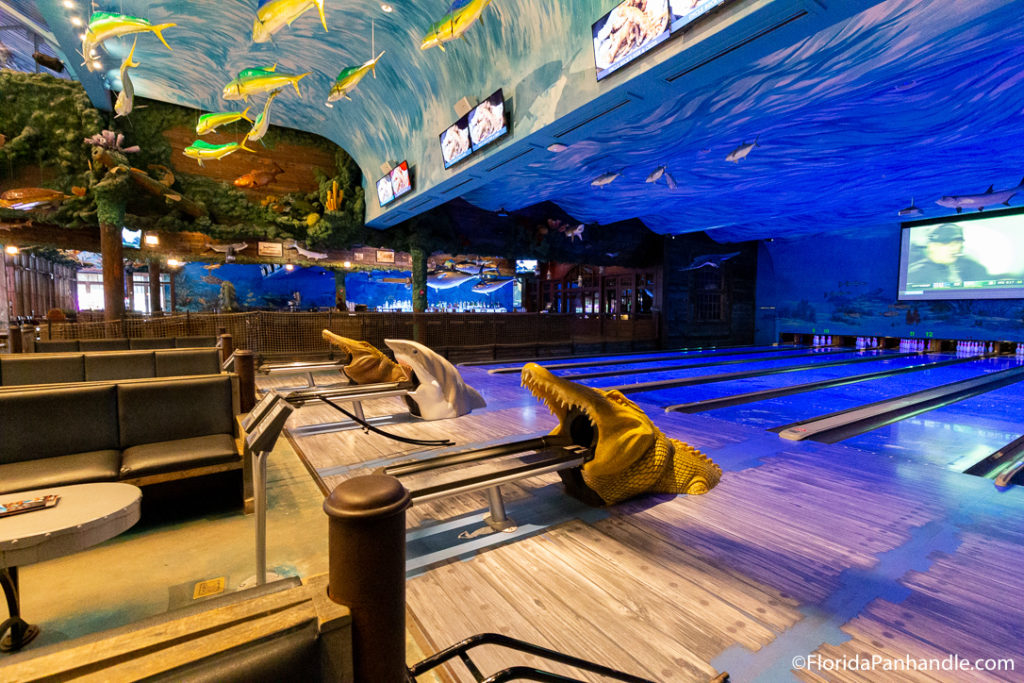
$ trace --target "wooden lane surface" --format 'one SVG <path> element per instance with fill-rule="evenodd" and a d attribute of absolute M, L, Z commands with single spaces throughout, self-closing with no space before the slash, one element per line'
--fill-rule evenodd
<path fill-rule="evenodd" d="M 935 553 L 928 571 L 910 571 L 901 581 L 912 593 L 898 605 L 883 599 L 876 600 L 842 628 L 853 639 L 838 646 L 828 646 L 817 651 L 823 656 L 869 659 L 873 655 L 895 660 L 906 658 L 946 660 L 952 653 L 966 660 L 1011 658 L 1013 669 L 999 671 L 955 670 L 911 671 L 893 672 L 892 681 L 1020 681 L 1024 667 L 1024 647 L 1021 639 L 1024 632 L 1024 604 L 1019 599 L 1022 583 L 1018 569 L 1024 565 L 1024 532 L 1003 527 L 986 533 L 965 533 L 955 553 Z M 801 672 L 803 680 L 855 680 L 851 677 Z"/>
<path fill-rule="evenodd" d="M 536 534 L 432 566 L 407 582 L 410 631 L 419 635 L 424 652 L 433 652 L 477 632 L 498 631 L 659 681 L 708 680 L 715 672 L 709 663 L 732 647 L 751 653 L 767 652 L 811 611 L 820 613 L 846 581 L 875 597 L 889 590 L 874 571 L 882 554 L 904 548 L 919 528 L 932 524 L 955 528 L 962 543 L 955 553 L 935 553 L 927 570 L 907 572 L 899 581 L 911 594 L 899 605 L 877 597 L 841 627 L 853 639 L 841 644 L 823 642 L 809 648 L 825 656 L 945 657 L 951 653 L 982 657 L 1017 656 L 1015 673 L 913 672 L 792 672 L 806 681 L 881 681 L 1020 680 L 1024 608 L 1017 599 L 1024 587 L 1024 533 L 1003 528 L 1024 511 L 1024 503 L 1008 503 L 991 524 L 978 526 L 970 514 L 957 520 L 958 484 L 936 486 L 958 476 L 833 445 L 793 446 L 765 433 L 703 416 L 657 414 L 648 412 L 668 435 L 688 441 L 716 459 L 716 451 L 735 453 L 749 448 L 708 496 L 650 496 L 612 507 L 603 519 L 562 523 Z M 454 438 L 461 445 L 548 431 L 555 420 L 511 382 L 489 384 L 474 375 L 471 384 L 484 392 L 493 408 L 453 420 L 396 424 L 387 430 L 420 438 Z M 296 445 L 332 485 L 352 476 L 413 457 L 420 448 L 353 431 L 298 438 Z M 410 529 L 485 511 L 485 496 L 479 492 L 438 501 L 409 510 Z M 487 647 L 478 656 L 486 674 L 517 664 L 541 665 L 527 656 Z M 502 487 L 507 501 L 524 503 L 558 480 L 555 474 Z M 329 408 L 311 406 L 297 412 L 290 425 L 338 419 Z M 392 399 L 367 405 L 367 414 L 386 414 L 402 404 Z M 460 663 L 446 668 L 451 680 L 473 680 Z M 543 663 L 543 667 L 579 677 L 578 673 Z"/>

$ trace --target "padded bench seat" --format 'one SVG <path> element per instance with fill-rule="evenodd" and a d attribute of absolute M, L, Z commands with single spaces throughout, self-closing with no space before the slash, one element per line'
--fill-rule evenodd
<path fill-rule="evenodd" d="M 22 491 L 85 483 L 117 481 L 121 464 L 121 452 L 115 449 L 103 450 L 23 461 L 0 465 L 0 491 Z"/>
<path fill-rule="evenodd" d="M 236 462 L 239 456 L 232 436 L 228 434 L 214 434 L 210 435 L 138 445 L 126 449 L 121 456 L 120 477 L 123 480 L 180 470 L 184 467 L 196 468 Z"/>

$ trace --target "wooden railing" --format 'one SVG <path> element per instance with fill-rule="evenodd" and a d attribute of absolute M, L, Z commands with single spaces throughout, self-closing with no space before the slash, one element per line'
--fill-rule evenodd
<path fill-rule="evenodd" d="M 546 356 L 577 352 L 655 348 L 659 339 L 659 322 L 657 315 L 627 320 L 586 316 L 533 313 L 482 314 L 478 313 L 429 313 L 250 312 L 229 314 L 186 314 L 158 317 L 135 317 L 114 321 L 105 321 L 43 324 L 42 336 L 56 339 L 216 335 L 222 330 L 232 335 L 235 348 L 248 349 L 264 356 L 330 355 L 333 349 L 321 338 L 321 330 L 328 329 L 340 335 L 367 341 L 381 349 L 386 338 L 416 339 L 454 360 L 491 359 L 524 356 Z"/>

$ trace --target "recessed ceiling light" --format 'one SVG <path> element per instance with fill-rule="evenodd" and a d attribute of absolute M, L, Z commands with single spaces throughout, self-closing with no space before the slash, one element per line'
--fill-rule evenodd
<path fill-rule="evenodd" d="M 65 8 L 71 9 L 75 7 L 75 3 L 71 0 L 63 0 L 63 3 L 62 3 Z"/>
<path fill-rule="evenodd" d="M 181 265 L 181 263 L 178 259 L 174 258 L 168 258 L 167 261 L 167 266 L 172 267 L 172 268 Z"/>
<path fill-rule="evenodd" d="M 14 245 L 9 245 L 5 247 L 5 252 L 10 255 L 18 255 L 20 251 L 18 246 Z"/>
<path fill-rule="evenodd" d="M 86 36 L 86 33 L 84 32 L 82 33 L 80 33 L 78 37 L 79 37 L 80 40 L 85 40 Z"/>
<path fill-rule="evenodd" d="M 96 69 L 100 69 L 102 68 L 102 64 L 99 60 L 95 60 L 92 62 L 92 66 Z"/>
<path fill-rule="evenodd" d="M 393 7 L 389 4 L 385 3 L 381 3 L 380 7 L 382 11 L 386 13 L 390 13 L 393 11 Z"/>
<path fill-rule="evenodd" d="M 285 265 L 285 270 L 290 272 L 294 270 L 294 265 L 290 263 L 289 263 Z"/>
<path fill-rule="evenodd" d="M 557 153 L 561 152 L 567 149 L 567 145 L 560 143 L 553 143 L 547 147 L 548 151 L 552 152 Z"/>
<path fill-rule="evenodd" d="M 147 234 L 144 238 L 144 243 L 150 246 L 155 246 L 159 245 L 159 237 L 154 234 Z"/>
<path fill-rule="evenodd" d="M 343 267 L 346 268 L 350 268 L 351 266 L 351 262 L 349 261 L 344 261 L 343 263 Z"/>
<path fill-rule="evenodd" d="M 76 16 L 70 19 L 72 25 L 76 27 L 79 27 L 83 25 L 83 23 L 82 19 Z"/>

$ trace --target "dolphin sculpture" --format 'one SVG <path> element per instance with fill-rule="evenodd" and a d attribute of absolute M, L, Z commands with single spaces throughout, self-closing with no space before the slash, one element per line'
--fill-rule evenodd
<path fill-rule="evenodd" d="M 475 408 L 486 408 L 486 402 L 477 391 L 465 383 L 458 371 L 450 362 L 426 346 L 410 340 L 385 339 L 385 343 L 393 352 L 398 363 L 411 369 L 416 388 L 405 397 L 411 413 L 427 420 L 451 418 L 467 414 Z"/>

